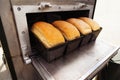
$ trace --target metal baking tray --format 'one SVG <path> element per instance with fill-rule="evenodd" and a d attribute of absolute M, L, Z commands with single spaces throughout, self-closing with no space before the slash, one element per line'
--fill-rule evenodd
<path fill-rule="evenodd" d="M 73 51 L 78 48 L 82 40 L 82 36 L 78 38 L 67 42 L 66 51 L 65 49 L 65 54 L 71 53 Z"/>
<path fill-rule="evenodd" d="M 82 40 L 80 44 L 80 46 L 81 46 L 85 45 L 89 43 L 92 36 L 92 33 L 90 33 L 86 35 L 83 35 Z"/>
<path fill-rule="evenodd" d="M 92 32 L 92 36 L 90 40 L 90 42 L 93 41 L 95 41 L 102 29 L 102 27 L 100 27 L 100 29 L 96 31 L 94 31 Z"/>
<path fill-rule="evenodd" d="M 50 62 L 64 55 L 64 52 L 66 47 L 66 43 L 61 44 L 57 46 L 50 48 L 46 48 L 41 41 L 40 41 L 36 38 L 35 42 L 37 43 L 36 46 L 36 48 L 37 52 L 38 50 L 37 55 L 39 55 L 43 58 L 48 62 Z"/>

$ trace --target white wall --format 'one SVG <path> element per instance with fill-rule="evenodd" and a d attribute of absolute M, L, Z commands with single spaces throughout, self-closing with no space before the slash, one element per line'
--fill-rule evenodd
<path fill-rule="evenodd" d="M 96 8 L 95 11 L 94 20 L 96 20 L 103 28 L 103 29 L 98 38 L 101 39 L 103 39 L 115 45 L 120 45 L 120 0 L 97 0 Z"/>

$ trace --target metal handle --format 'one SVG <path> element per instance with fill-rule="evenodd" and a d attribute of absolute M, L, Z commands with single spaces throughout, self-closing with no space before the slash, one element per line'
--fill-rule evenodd
<path fill-rule="evenodd" d="M 52 6 L 50 3 L 46 2 L 43 2 L 39 3 L 39 8 L 37 8 L 41 10 L 42 9 L 51 8 Z"/>
<path fill-rule="evenodd" d="M 79 8 L 83 8 L 87 7 L 87 4 L 83 3 L 78 3 Z"/>

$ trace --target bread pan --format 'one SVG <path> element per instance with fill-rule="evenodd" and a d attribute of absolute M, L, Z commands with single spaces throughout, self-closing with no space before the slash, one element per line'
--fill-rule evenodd
<path fill-rule="evenodd" d="M 40 41 L 36 39 L 36 42 L 39 44 L 35 44 L 38 46 L 36 47 L 39 52 L 40 56 L 46 60 L 48 62 L 50 62 L 62 56 L 63 56 L 66 46 L 66 43 L 62 44 L 59 45 L 48 49 L 48 48 L 45 47 L 42 43 L 41 41 L 40 43 Z"/>
<path fill-rule="evenodd" d="M 78 48 L 80 43 L 81 43 L 82 39 L 82 37 L 75 39 L 67 42 L 66 51 L 65 49 L 65 54 L 67 54 L 73 51 Z"/>
<path fill-rule="evenodd" d="M 83 35 L 82 40 L 80 44 L 80 46 L 82 46 L 88 44 L 92 36 L 92 33 L 90 33 L 86 35 Z"/>
<path fill-rule="evenodd" d="M 102 27 L 100 27 L 100 29 L 96 31 L 94 31 L 92 32 L 92 36 L 90 40 L 90 42 L 93 41 L 95 41 L 102 29 Z"/>

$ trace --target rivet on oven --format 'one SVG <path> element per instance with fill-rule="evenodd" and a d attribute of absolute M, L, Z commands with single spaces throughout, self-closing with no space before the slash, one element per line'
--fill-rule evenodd
<path fill-rule="evenodd" d="M 38 7 L 38 10 L 41 10 L 41 7 Z"/>
<path fill-rule="evenodd" d="M 58 8 L 59 9 L 61 9 L 60 5 Z"/>
<path fill-rule="evenodd" d="M 73 7 L 74 10 L 76 7 Z"/>
<path fill-rule="evenodd" d="M 22 31 L 22 34 L 25 34 L 25 31 Z"/>
<path fill-rule="evenodd" d="M 22 9 L 19 7 L 17 7 L 17 10 L 20 11 Z"/>
<path fill-rule="evenodd" d="M 28 54 L 25 54 L 26 57 L 28 57 Z"/>

